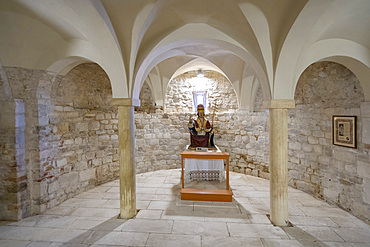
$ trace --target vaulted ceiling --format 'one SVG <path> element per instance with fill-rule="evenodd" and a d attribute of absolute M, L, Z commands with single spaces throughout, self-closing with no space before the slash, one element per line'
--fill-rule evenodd
<path fill-rule="evenodd" d="M 318 61 L 333 61 L 343 64 L 353 71 L 360 81 L 364 91 L 366 100 L 370 101 L 370 1 L 366 0 L 188 0 L 83 0 L 77 1 L 61 0 L 0 0 L 0 62 L 2 66 L 8 66 L 48 70 L 63 75 L 76 65 L 87 62 L 98 63 L 111 79 L 113 98 L 138 98 L 142 84 L 146 81 L 152 88 L 154 97 L 157 102 L 163 102 L 164 91 L 172 77 L 187 71 L 198 69 L 212 69 L 224 74 L 232 83 L 239 98 L 239 108 L 250 108 L 252 96 L 258 86 L 262 87 L 265 100 L 274 99 L 293 99 L 295 87 L 301 73 L 311 64 Z"/>

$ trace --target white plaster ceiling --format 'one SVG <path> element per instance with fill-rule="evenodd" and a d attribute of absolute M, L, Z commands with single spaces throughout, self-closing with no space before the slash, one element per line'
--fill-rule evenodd
<path fill-rule="evenodd" d="M 0 65 L 49 70 L 63 75 L 76 65 L 85 62 L 95 62 L 105 70 L 111 81 L 113 98 L 138 98 L 143 81 L 150 81 L 151 87 L 160 90 L 154 94 L 158 102 L 163 101 L 163 92 L 170 79 L 179 72 L 198 68 L 212 68 L 224 74 L 234 86 L 238 95 L 241 108 L 250 108 L 251 100 L 257 84 L 261 84 L 265 99 L 293 99 L 295 87 L 301 73 L 312 63 L 323 60 L 339 62 L 351 69 L 359 79 L 363 88 L 366 100 L 370 100 L 370 1 L 364 0 L 200 0 L 83 0 L 76 1 L 62 0 L 56 1 L 44 0 L 0 0 Z"/>

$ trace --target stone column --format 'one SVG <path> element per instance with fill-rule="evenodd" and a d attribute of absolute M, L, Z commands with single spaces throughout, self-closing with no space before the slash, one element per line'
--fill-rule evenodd
<path fill-rule="evenodd" d="M 139 100 L 128 98 L 113 98 L 111 104 L 114 106 L 118 106 L 118 129 L 119 151 L 120 197 L 120 218 L 132 218 L 137 214 L 136 203 L 136 184 L 135 149 L 135 134 L 134 111 L 134 106 L 139 105 Z"/>
<path fill-rule="evenodd" d="M 279 226 L 286 226 L 288 223 L 288 172 L 287 168 L 288 156 L 288 124 L 287 126 L 288 112 L 288 108 L 294 108 L 295 104 L 294 100 L 272 100 L 268 102 L 264 102 L 264 106 L 270 110 L 270 131 L 269 135 L 270 141 L 270 209 L 270 219 L 273 224 Z"/>

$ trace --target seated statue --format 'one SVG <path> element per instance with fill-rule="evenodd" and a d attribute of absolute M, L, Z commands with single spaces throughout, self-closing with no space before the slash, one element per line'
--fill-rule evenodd
<path fill-rule="evenodd" d="M 216 149 L 214 143 L 213 139 L 214 135 L 213 131 L 213 127 L 210 123 L 204 116 L 204 107 L 201 103 L 197 107 L 198 114 L 197 112 L 198 116 L 196 120 L 193 120 L 191 116 L 189 118 L 189 122 L 188 126 L 191 136 L 191 143 L 189 147 L 189 149 L 196 149 L 196 147 L 206 147 L 212 149 Z"/>

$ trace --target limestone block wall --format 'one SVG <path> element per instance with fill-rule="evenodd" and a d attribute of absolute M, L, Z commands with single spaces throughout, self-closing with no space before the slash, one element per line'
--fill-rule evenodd
<path fill-rule="evenodd" d="M 37 141 L 37 126 L 32 124 L 37 122 L 37 101 L 36 97 L 37 83 L 42 75 L 42 71 L 8 67 L 1 68 L 0 99 L 1 103 L 0 140 L 1 151 L 0 164 L 1 170 L 5 172 L 0 177 L 0 219 L 9 220 L 18 220 L 29 215 L 31 211 L 30 194 L 31 186 L 29 184 L 32 179 L 30 179 L 31 170 L 29 164 L 33 163 L 35 159 L 35 149 L 32 145 Z"/>
<path fill-rule="evenodd" d="M 65 76 L 57 78 L 51 87 L 51 97 L 48 118 L 48 124 L 40 128 L 40 185 L 42 193 L 38 202 L 42 211 L 52 207 L 69 198 L 89 188 L 117 178 L 119 173 L 118 154 L 118 124 L 117 111 L 110 106 L 111 92 L 109 79 L 103 70 L 96 64 L 84 64 L 76 67 Z"/>
<path fill-rule="evenodd" d="M 18 196 L 16 177 L 16 154 L 15 131 L 16 133 L 15 124 L 15 106 L 14 101 L 7 100 L 3 99 L 0 106 L 2 110 L 0 114 L 0 165 L 1 169 L 0 178 L 0 217 L 5 220 L 18 219 L 18 211 L 15 209 L 18 207 L 18 203 L 17 194 Z"/>
<path fill-rule="evenodd" d="M 268 178 L 268 162 L 269 156 L 268 133 L 268 113 L 254 113 L 238 110 L 235 114 L 229 113 L 217 114 L 214 121 L 215 143 L 222 151 L 230 152 L 230 170 L 233 171 Z M 190 142 L 190 134 L 187 127 L 188 119 L 188 115 L 181 113 L 173 113 L 167 114 L 160 110 L 153 114 L 135 112 L 135 120 L 136 164 L 138 173 L 162 169 L 181 168 L 180 152 L 183 151 Z"/>
<path fill-rule="evenodd" d="M 146 80 L 142 86 L 139 97 L 140 101 L 140 106 L 136 106 L 134 110 L 138 112 L 155 113 L 155 111 L 158 107 L 155 106 L 155 103 L 152 94 L 151 90 Z"/>
<path fill-rule="evenodd" d="M 190 113 L 194 112 L 194 107 L 193 92 L 198 91 L 207 91 L 206 102 L 207 107 L 206 112 L 211 112 L 214 110 L 209 108 L 214 106 L 215 103 L 218 107 L 218 113 L 229 112 L 236 110 L 238 107 L 237 97 L 234 89 L 231 83 L 224 76 L 217 72 L 204 70 L 204 78 L 197 78 L 197 71 L 190 71 L 180 75 L 173 79 L 167 86 L 166 96 L 164 109 L 165 113 Z"/>
<path fill-rule="evenodd" d="M 96 64 L 84 64 L 78 66 L 65 76 L 59 76 L 43 71 L 14 68 L 5 68 L 6 77 L 11 89 L 6 88 L 3 78 L 0 85 L 1 104 L 0 125 L 0 163 L 2 170 L 0 177 L 0 219 L 15 220 L 44 211 L 77 194 L 96 185 L 118 178 L 118 162 L 117 111 L 110 106 L 111 92 L 109 80 L 103 70 Z M 296 90 L 296 108 L 289 110 L 289 184 L 339 206 L 368 222 L 370 213 L 370 156 L 368 147 L 362 141 L 362 114 L 368 112 L 359 83 L 352 73 L 342 66 L 332 63 L 318 63 L 309 67 L 301 77 Z M 236 96 L 232 86 L 215 75 L 214 80 L 206 81 L 213 96 L 208 98 L 208 102 L 224 102 L 214 118 L 215 144 L 231 155 L 230 164 L 232 171 L 268 178 L 269 146 L 269 115 L 260 106 L 262 102 L 256 101 L 255 108 L 258 112 L 250 112 L 238 109 Z M 186 84 L 183 90 L 177 84 L 193 77 L 196 73 L 177 78 L 177 82 L 169 86 L 165 110 L 149 108 L 135 111 L 136 164 L 138 173 L 162 169 L 180 168 L 180 153 L 190 141 L 187 125 L 189 113 L 193 112 L 192 87 Z M 352 149 L 332 145 L 332 115 L 357 115 L 358 149 Z M 142 102 L 152 102 L 149 85 L 144 90 L 141 96 Z"/>
<path fill-rule="evenodd" d="M 289 110 L 289 184 L 296 188 L 305 191 L 340 207 L 369 222 L 370 218 L 370 188 L 369 184 L 370 158 L 370 152 L 362 142 L 361 127 L 362 119 L 360 105 L 364 100 L 361 86 L 355 76 L 347 68 L 335 63 L 324 62 L 311 65 L 302 75 L 297 86 L 295 96 L 297 108 Z M 332 144 L 332 115 L 344 115 L 357 116 L 357 149 L 336 146 Z"/>
<path fill-rule="evenodd" d="M 110 106 L 111 92 L 109 79 L 102 69 L 96 64 L 83 64 L 75 68 L 64 77 L 45 71 L 9 67 L 2 68 L 0 88 L 1 103 L 0 140 L 0 164 L 2 172 L 0 176 L 0 219 L 7 220 L 18 220 L 28 216 L 42 212 L 58 204 L 66 199 L 98 184 L 110 181 L 118 177 L 118 163 L 117 112 Z"/>
<path fill-rule="evenodd" d="M 263 108 L 263 99 L 264 101 L 263 93 L 261 85 L 259 85 L 258 89 L 257 89 L 254 101 L 254 107 L 253 111 L 258 112 L 266 112 L 266 110 L 267 109 Z"/>

